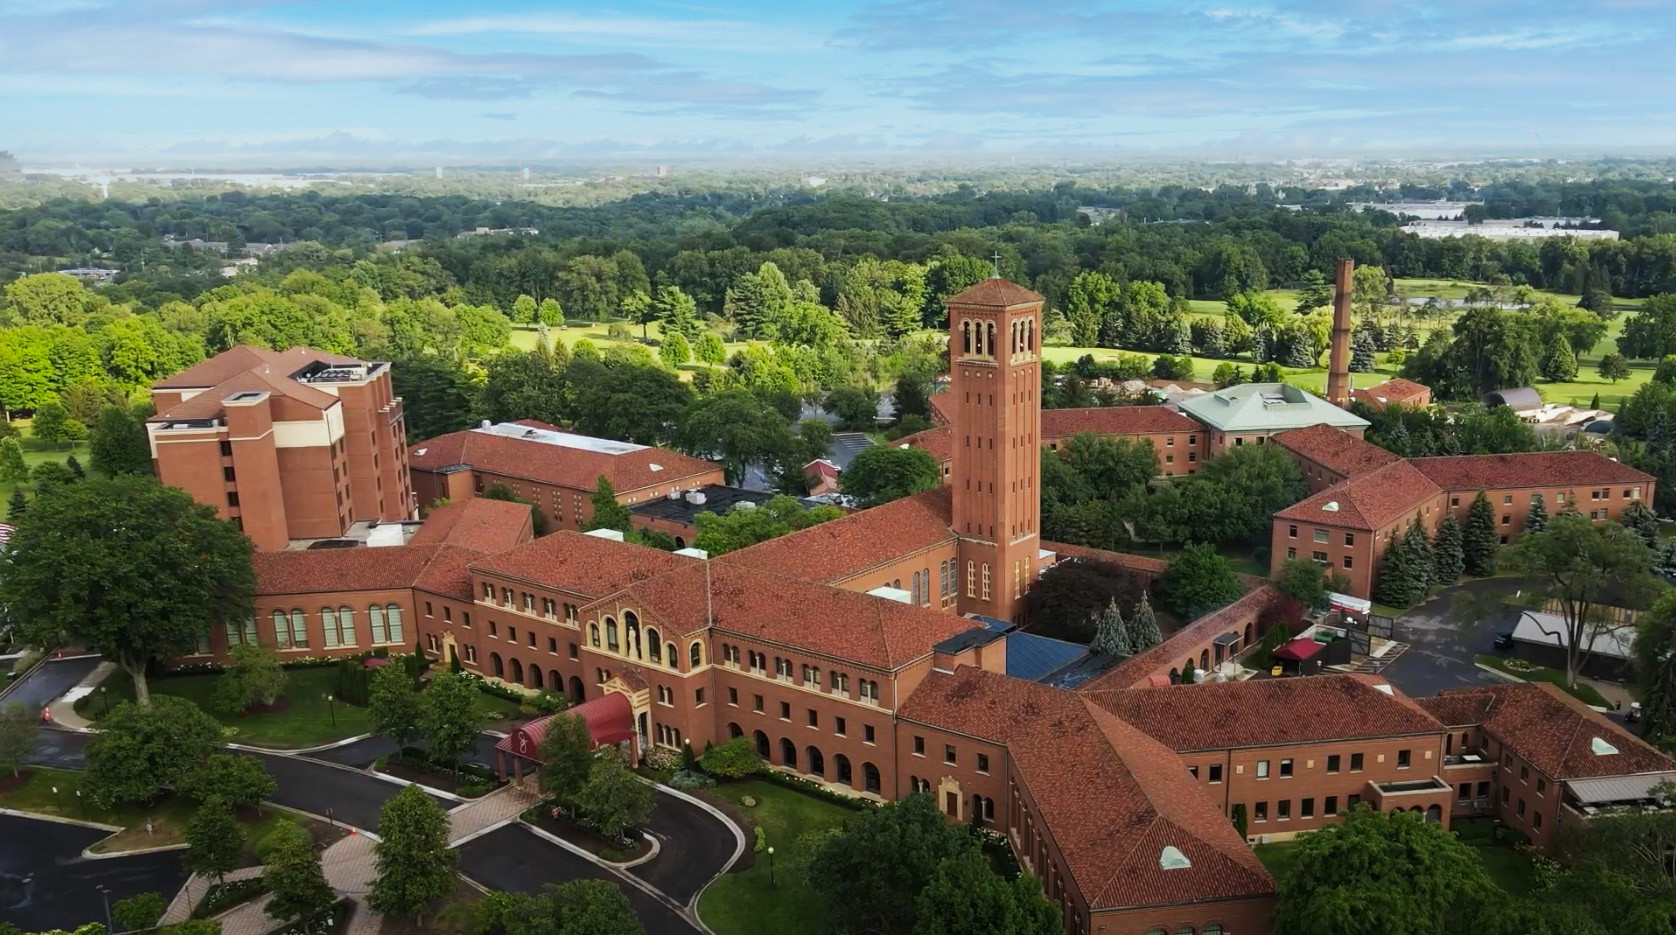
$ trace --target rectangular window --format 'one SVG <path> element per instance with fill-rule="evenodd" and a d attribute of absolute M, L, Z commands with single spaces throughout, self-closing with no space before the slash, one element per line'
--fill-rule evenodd
<path fill-rule="evenodd" d="M 517 631 L 515 626 L 509 626 L 507 639 L 512 642 L 517 642 Z"/>
<path fill-rule="evenodd" d="M 955 765 L 957 762 L 957 755 L 956 748 L 952 745 L 945 745 L 944 758 L 944 763 L 948 765 Z"/>
<path fill-rule="evenodd" d="M 1288 538 L 1295 539 L 1298 537 L 1298 527 L 1294 524 L 1288 525 Z"/>
<path fill-rule="evenodd" d="M 913 753 L 917 756 L 923 756 L 925 751 L 925 739 L 921 736 L 913 736 Z"/>
<path fill-rule="evenodd" d="M 1327 756 L 1326 767 L 1327 774 L 1336 774 L 1340 772 L 1341 760 L 1340 755 L 1335 754 Z"/>
<path fill-rule="evenodd" d="M 1328 796 L 1324 798 L 1323 809 L 1323 814 L 1327 816 L 1333 816 L 1337 814 L 1337 796 Z"/>
<path fill-rule="evenodd" d="M 568 657 L 573 660 L 579 659 L 579 646 L 575 643 L 570 643 L 568 646 Z"/>
<path fill-rule="evenodd" d="M 875 728 L 871 725 L 864 725 L 864 743 L 869 744 L 875 744 Z"/>
<path fill-rule="evenodd" d="M 738 695 L 737 688 L 733 687 L 728 687 L 728 704 L 731 706 L 737 706 L 738 702 Z"/>
<path fill-rule="evenodd" d="M 1308 819 L 1314 817 L 1314 798 L 1304 798 L 1300 800 L 1300 818 Z"/>
<path fill-rule="evenodd" d="M 1516 812 L 1519 817 L 1524 817 L 1526 813 L 1526 802 L 1522 797 L 1517 800 Z"/>
<path fill-rule="evenodd" d="M 1255 768 L 1256 778 L 1261 780 L 1269 778 L 1270 772 L 1270 762 L 1267 760 L 1260 760 L 1256 762 Z"/>
<path fill-rule="evenodd" d="M 1266 822 L 1268 819 L 1268 804 L 1265 800 L 1254 804 L 1254 822 Z"/>
<path fill-rule="evenodd" d="M 834 733 L 838 736 L 847 736 L 847 730 L 846 719 L 843 717 L 836 717 L 834 723 Z"/>
<path fill-rule="evenodd" d="M 695 706 L 701 707 L 706 704 L 704 688 L 697 688 L 695 691 Z"/>
<path fill-rule="evenodd" d="M 1222 782 L 1222 778 L 1223 768 L 1221 764 L 1211 764 L 1208 771 L 1209 783 L 1218 784 Z"/>
<path fill-rule="evenodd" d="M 812 709 L 807 709 L 807 726 L 813 728 L 818 727 L 818 714 L 816 710 L 811 708 Z"/>
<path fill-rule="evenodd" d="M 1363 770 L 1364 755 L 1361 753 L 1355 753 L 1351 754 L 1350 772 L 1359 772 Z"/>
<path fill-rule="evenodd" d="M 1353 561 L 1352 556 L 1347 555 L 1342 558 L 1342 564 L 1344 568 L 1349 569 L 1353 567 Z"/>
<path fill-rule="evenodd" d="M 1329 564 L 1329 555 L 1324 551 L 1314 551 L 1312 554 L 1312 560 L 1319 564 Z"/>
<path fill-rule="evenodd" d="M 1411 751 L 1406 749 L 1398 750 L 1397 759 L 1397 765 L 1399 769 L 1405 769 L 1410 767 L 1411 763 Z"/>
<path fill-rule="evenodd" d="M 790 720 L 791 707 L 789 702 L 780 702 L 780 719 L 788 721 Z"/>
<path fill-rule="evenodd" d="M 1355 537 L 1354 533 L 1346 532 L 1343 537 L 1344 545 L 1348 547 L 1350 546 L 1354 546 L 1355 542 Z"/>
<path fill-rule="evenodd" d="M 753 696 L 753 711 L 757 713 L 763 713 L 764 709 L 764 699 L 762 695 L 758 694 Z"/>
<path fill-rule="evenodd" d="M 1295 559 L 1297 555 L 1297 551 L 1296 548 L 1289 547 L 1287 550 L 1287 555 L 1288 559 Z"/>
<path fill-rule="evenodd" d="M 1280 776 L 1283 778 L 1290 778 L 1293 774 L 1293 767 L 1294 761 L 1289 758 L 1280 760 Z"/>
<path fill-rule="evenodd" d="M 1327 543 L 1329 539 L 1329 534 L 1327 530 L 1323 529 L 1315 529 L 1313 532 L 1313 541 L 1317 543 Z"/>
<path fill-rule="evenodd" d="M 1346 810 L 1353 810 L 1360 802 L 1360 794 L 1351 794 L 1347 796 L 1346 803 Z"/>
<path fill-rule="evenodd" d="M 1546 780 L 1539 777 L 1537 783 L 1536 792 L 1538 796 L 1542 796 L 1545 794 L 1546 784 Z"/>
<path fill-rule="evenodd" d="M 1277 803 L 1277 820 L 1282 821 L 1290 820 L 1290 800 L 1279 800 Z"/>
<path fill-rule="evenodd" d="M 1513 501 L 1512 495 L 1504 495 L 1504 505 L 1512 505 Z"/>
<path fill-rule="evenodd" d="M 988 754 L 980 753 L 976 755 L 976 771 L 986 775 L 989 771 L 989 759 Z"/>
<path fill-rule="evenodd" d="M 235 482 L 236 478 L 234 468 L 230 466 L 223 467 L 224 482 Z"/>

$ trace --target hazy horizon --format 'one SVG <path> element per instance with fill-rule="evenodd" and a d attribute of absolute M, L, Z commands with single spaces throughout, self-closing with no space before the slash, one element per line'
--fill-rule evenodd
<path fill-rule="evenodd" d="M 1676 151 L 1676 111 L 1670 99 L 1676 4 L 1645 0 L 1388 4 L 1369 0 L 1223 0 L 1075 2 L 1071 0 L 902 0 L 819 5 L 746 2 L 710 6 L 631 0 L 610 8 L 541 2 L 463 10 L 456 4 L 261 0 L 0 0 L 0 145 L 29 165 L 421 167 L 436 162 L 505 165 L 628 157 L 717 162 L 884 158 L 984 162 L 1007 158 L 1434 159 L 1664 155 Z"/>

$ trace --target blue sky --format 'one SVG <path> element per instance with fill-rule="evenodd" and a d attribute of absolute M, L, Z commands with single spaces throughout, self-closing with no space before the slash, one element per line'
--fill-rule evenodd
<path fill-rule="evenodd" d="M 520 162 L 625 152 L 668 156 L 1098 149 L 1282 155 L 1676 151 L 1676 0 L 1452 0 L 1303 0 L 1259 4 L 1250 0 L 965 0 L 535 3 L 206 0 L 0 0 L 0 145 L 35 163 L 122 157 L 162 163 Z"/>

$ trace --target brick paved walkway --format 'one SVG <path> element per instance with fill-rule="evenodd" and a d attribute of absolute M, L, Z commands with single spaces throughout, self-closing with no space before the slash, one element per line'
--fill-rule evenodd
<path fill-rule="evenodd" d="M 193 874 L 182 889 L 177 894 L 159 921 L 160 926 L 187 921 L 191 916 L 193 910 L 216 881 L 202 874 Z M 263 871 L 260 866 L 237 869 L 226 874 L 225 881 L 230 882 L 259 877 Z"/>
<path fill-rule="evenodd" d="M 537 803 L 538 799 L 532 792 L 508 784 L 501 789 L 480 798 L 450 813 L 450 843 L 457 843 L 467 837 L 481 832 L 503 822 L 516 819 L 524 811 Z"/>

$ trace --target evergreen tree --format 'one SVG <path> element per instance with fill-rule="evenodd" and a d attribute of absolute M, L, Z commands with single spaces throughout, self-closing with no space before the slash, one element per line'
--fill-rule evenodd
<path fill-rule="evenodd" d="M 1385 435 L 1386 447 L 1394 453 L 1406 457 L 1413 455 L 1411 437 L 1404 423 L 1399 419 Z"/>
<path fill-rule="evenodd" d="M 1331 306 L 1333 298 L 1333 286 L 1328 283 L 1320 270 L 1310 269 L 1305 273 L 1295 310 L 1299 314 L 1307 314 L 1318 308 Z"/>
<path fill-rule="evenodd" d="M 694 356 L 698 361 L 712 365 L 718 365 L 724 363 L 727 359 L 727 352 L 724 343 L 719 335 L 712 331 L 705 330 L 698 337 L 694 345 Z"/>
<path fill-rule="evenodd" d="M 1153 610 L 1144 592 L 1127 623 L 1128 645 L 1131 653 L 1139 653 L 1162 642 L 1162 635 Z"/>
<path fill-rule="evenodd" d="M 1538 493 L 1531 494 L 1530 505 L 1524 527 L 1525 533 L 1536 533 L 1544 531 L 1547 526 L 1548 516 L 1543 495 Z"/>
<path fill-rule="evenodd" d="M 1591 399 L 1590 408 L 1598 411 L 1601 407 L 1601 401 L 1599 393 L 1597 391 Z"/>
<path fill-rule="evenodd" d="M 1433 548 L 1434 583 L 1445 586 L 1458 582 L 1464 567 L 1463 536 L 1461 527 L 1453 512 L 1446 510 L 1437 530 Z"/>
<path fill-rule="evenodd" d="M 1095 628 L 1095 634 L 1090 646 L 1091 652 L 1113 656 L 1127 656 L 1133 654 L 1129 644 L 1129 634 L 1114 597 L 1100 615 Z"/>
<path fill-rule="evenodd" d="M 1620 524 L 1632 531 L 1650 548 L 1657 544 L 1659 536 L 1659 523 L 1656 514 L 1638 499 L 1632 501 L 1622 512 L 1619 519 Z"/>
<path fill-rule="evenodd" d="M 1575 380 L 1577 373 L 1577 359 L 1564 333 L 1556 333 L 1542 361 L 1541 372 L 1543 378 L 1552 382 L 1569 382 Z"/>
<path fill-rule="evenodd" d="M 1637 659 L 1636 669 L 1642 693 L 1643 716 L 1642 737 L 1649 742 L 1663 747 L 1676 737 L 1676 589 L 1665 592 L 1637 622 L 1634 646 Z"/>
<path fill-rule="evenodd" d="M 26 482 L 30 476 L 30 469 L 24 459 L 20 442 L 16 437 L 6 437 L 0 440 L 0 481 L 16 484 Z"/>
<path fill-rule="evenodd" d="M 311 837 L 301 826 L 291 822 L 281 822 L 268 836 L 269 850 L 264 862 L 262 878 L 267 885 L 271 896 L 265 908 L 268 915 L 277 920 L 286 921 L 326 908 L 334 898 L 334 892 L 325 880 L 319 855 L 314 849 Z"/>
<path fill-rule="evenodd" d="M 457 854 L 449 847 L 449 818 L 433 800 L 416 786 L 408 785 L 383 805 L 378 829 L 381 839 L 375 846 L 375 861 L 378 874 L 369 893 L 369 906 L 383 914 L 410 915 L 421 921 L 424 910 L 452 892 L 455 887 Z"/>
<path fill-rule="evenodd" d="M 590 497 L 592 510 L 590 519 L 585 525 L 586 530 L 611 529 L 627 532 L 630 526 L 631 514 L 629 507 L 617 501 L 614 487 L 608 478 L 602 475 L 598 478 L 596 490 Z"/>
<path fill-rule="evenodd" d="M 1480 491 L 1471 504 L 1463 534 L 1463 547 L 1464 567 L 1466 574 L 1476 577 L 1485 577 L 1494 573 L 1499 539 L 1496 529 L 1494 511 L 1486 492 Z"/>
<path fill-rule="evenodd" d="M 1378 581 L 1374 592 L 1375 598 L 1380 603 L 1395 607 L 1407 607 L 1413 600 L 1412 586 L 1413 576 L 1405 566 L 1408 552 L 1402 548 L 1399 538 L 1393 537 L 1387 542 L 1378 571 Z"/>
<path fill-rule="evenodd" d="M 219 883 L 227 872 L 238 866 L 239 858 L 245 839 L 243 828 L 236 820 L 226 802 L 219 799 L 212 799 L 201 804 L 184 829 L 184 835 L 188 848 L 181 865 L 189 872 L 215 877 Z"/>
<path fill-rule="evenodd" d="M 1648 456 L 1661 460 L 1669 458 L 1674 450 L 1673 445 L 1676 441 L 1676 433 L 1673 433 L 1667 410 L 1662 405 L 1654 410 L 1648 425 L 1645 451 Z M 5 442 L 0 440 L 0 479 L 4 479 L 6 455 L 4 451 Z"/>
<path fill-rule="evenodd" d="M 1404 562 L 1407 571 L 1411 578 L 1411 586 L 1417 600 L 1425 595 L 1433 583 L 1435 559 L 1428 536 L 1418 516 L 1415 517 L 1405 535 L 1402 546 L 1406 554 Z"/>
<path fill-rule="evenodd" d="M 16 522 L 25 512 L 27 508 L 27 498 L 21 488 L 15 488 L 9 498 L 7 518 L 12 522 Z"/>
<path fill-rule="evenodd" d="M 83 480 L 87 477 L 84 469 L 73 453 L 67 457 L 65 464 L 73 480 Z"/>
<path fill-rule="evenodd" d="M 1358 330 L 1353 339 L 1351 358 L 1348 369 L 1352 372 L 1372 372 L 1376 365 L 1376 349 L 1372 338 L 1366 330 Z"/>

